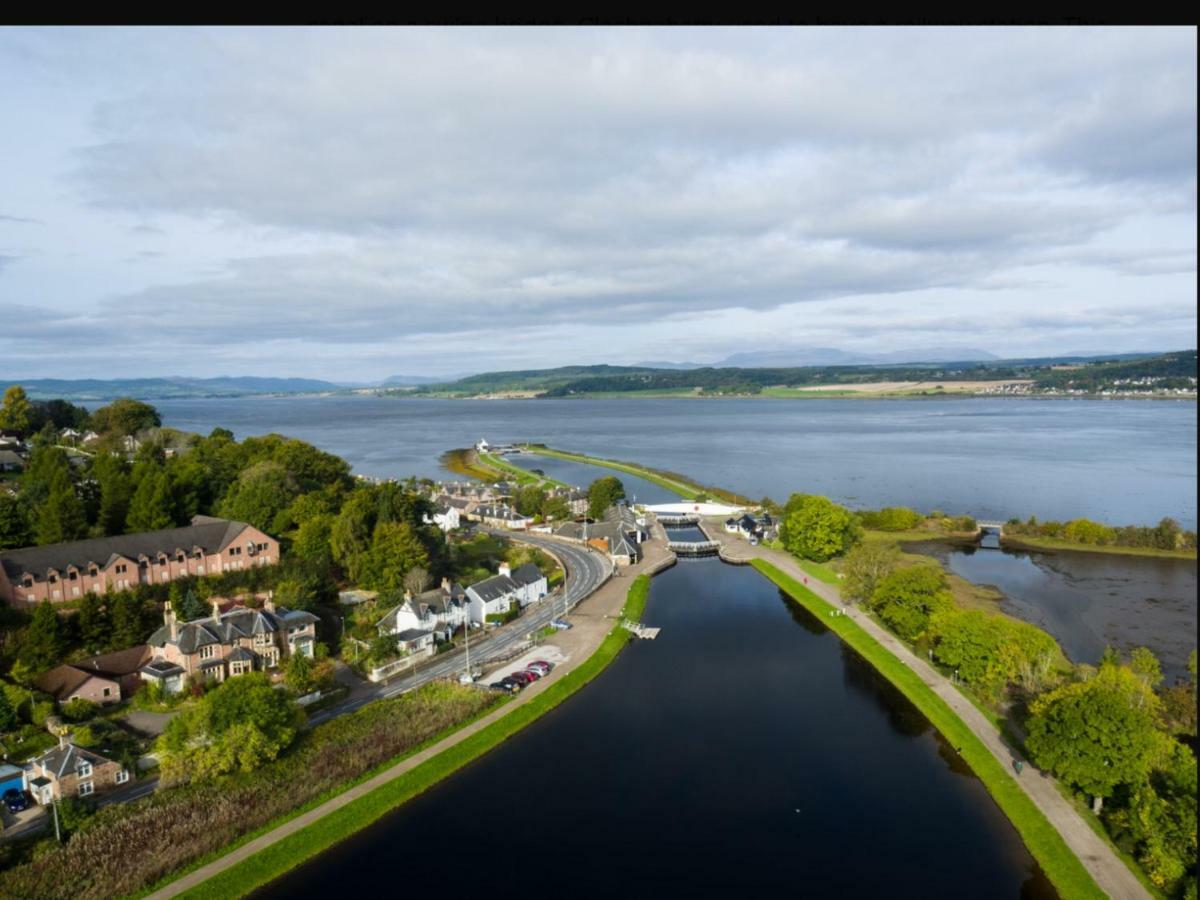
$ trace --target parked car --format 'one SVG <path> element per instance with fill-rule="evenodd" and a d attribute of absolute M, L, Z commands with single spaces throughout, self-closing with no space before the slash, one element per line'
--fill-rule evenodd
<path fill-rule="evenodd" d="M 529 664 L 526 668 L 527 671 L 536 672 L 540 677 L 544 677 L 545 675 L 549 674 L 550 668 L 545 665 L 534 662 Z"/>
<path fill-rule="evenodd" d="M 539 679 L 544 675 L 541 671 L 533 667 L 527 667 L 522 673 L 533 677 L 533 681 Z"/>
<path fill-rule="evenodd" d="M 509 676 L 492 683 L 488 686 L 497 690 L 513 693 L 523 687 L 523 684 Z"/>
<path fill-rule="evenodd" d="M 554 669 L 554 664 L 544 660 L 535 660 L 529 665 L 534 666 L 544 667 L 547 671 Z"/>
<path fill-rule="evenodd" d="M 537 677 L 526 671 L 519 671 L 513 673 L 508 677 L 515 680 L 523 686 L 536 680 Z"/>
<path fill-rule="evenodd" d="M 22 790 L 15 788 L 10 788 L 4 792 L 2 798 L 5 805 L 13 814 L 24 810 L 28 807 L 28 800 L 25 794 Z"/>
<path fill-rule="evenodd" d="M 562 619 L 555 619 L 550 623 L 553 628 L 560 630 L 569 630 L 574 626 Z"/>

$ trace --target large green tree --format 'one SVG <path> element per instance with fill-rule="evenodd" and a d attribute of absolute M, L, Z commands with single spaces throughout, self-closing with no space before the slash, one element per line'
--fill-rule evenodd
<path fill-rule="evenodd" d="M 605 511 L 619 500 L 624 499 L 626 495 L 623 483 L 614 476 L 604 476 L 592 482 L 588 490 L 589 516 L 593 519 L 599 519 L 603 517 Z"/>
<path fill-rule="evenodd" d="M 242 471 L 221 502 L 219 508 L 220 514 L 228 518 L 246 522 L 268 532 L 276 531 L 276 518 L 286 511 L 298 494 L 296 482 L 281 464 L 270 461 L 257 463 Z"/>
<path fill-rule="evenodd" d="M 87 534 L 87 524 L 84 506 L 76 493 L 75 486 L 66 472 L 58 472 L 52 478 L 47 495 L 38 508 L 35 529 L 38 544 L 48 544 L 78 540 Z"/>
<path fill-rule="evenodd" d="M 1009 684 L 1021 683 L 1032 691 L 1040 688 L 1047 677 L 1057 656 L 1057 647 L 1052 637 L 1034 626 L 989 611 L 948 608 L 932 617 L 929 629 L 934 641 L 933 653 L 938 662 L 958 672 L 958 677 L 989 699 L 998 699 L 1000 694 Z"/>
<path fill-rule="evenodd" d="M 945 578 L 940 568 L 933 565 L 918 565 L 896 571 L 881 580 L 872 595 L 871 606 L 895 633 L 906 640 L 914 640 L 925 632 L 933 615 L 952 608 L 953 602 L 945 586 Z"/>
<path fill-rule="evenodd" d="M 21 385 L 12 385 L 6 389 L 0 409 L 0 430 L 15 432 L 23 436 L 30 432 L 33 420 L 31 407 L 25 391 Z"/>
<path fill-rule="evenodd" d="M 110 453 L 98 453 L 92 464 L 92 476 L 99 485 L 100 499 L 96 525 L 105 536 L 124 534 L 130 505 L 135 490 L 127 462 L 120 456 Z"/>
<path fill-rule="evenodd" d="M 234 771 L 250 771 L 275 758 L 293 742 L 303 721 L 303 713 L 286 693 L 275 690 L 264 673 L 254 672 L 231 678 L 205 695 L 196 706 L 173 719 L 159 741 L 159 749 L 164 753 L 163 774 L 170 780 L 189 778 L 198 780 Z"/>
<path fill-rule="evenodd" d="M 135 532 L 151 531 L 173 527 L 176 523 L 174 498 L 169 477 L 162 467 L 149 463 L 139 464 L 137 487 L 129 504 L 127 516 L 127 526 L 130 531 Z"/>
<path fill-rule="evenodd" d="M 99 408 L 93 413 L 90 422 L 92 429 L 101 434 L 120 437 L 133 435 L 150 428 L 161 426 L 161 419 L 156 409 L 149 404 L 130 398 L 118 398 L 107 405 Z"/>
<path fill-rule="evenodd" d="M 406 522 L 383 522 L 376 526 L 369 551 L 356 557 L 357 565 L 351 569 L 351 576 L 361 585 L 379 591 L 397 591 L 403 589 L 405 575 L 412 569 L 419 566 L 428 569 L 430 562 L 429 553 L 420 538 L 419 532 Z"/>
<path fill-rule="evenodd" d="M 27 546 L 33 542 L 33 532 L 25 503 L 14 495 L 0 491 L 0 550 Z"/>
<path fill-rule="evenodd" d="M 1094 809 L 1099 814 L 1104 799 L 1110 797 L 1118 786 L 1140 784 L 1170 748 L 1169 739 L 1156 728 L 1158 698 L 1130 668 L 1109 663 L 1102 665 L 1093 677 L 1064 686 L 1037 697 L 1030 706 L 1027 746 L 1033 760 L 1069 785 L 1092 796 Z"/>
<path fill-rule="evenodd" d="M 87 651 L 94 653 L 102 652 L 108 645 L 112 629 L 110 617 L 102 599 L 99 595 L 89 592 L 81 598 L 77 612 L 76 621 L 80 642 Z"/>
<path fill-rule="evenodd" d="M 845 552 L 859 540 L 861 532 L 855 517 L 850 511 L 823 496 L 802 494 L 793 494 L 785 506 L 780 526 L 780 538 L 787 550 L 797 557 L 822 562 Z"/>
<path fill-rule="evenodd" d="M 66 640 L 62 623 L 56 611 L 49 601 L 42 601 L 35 608 L 30 622 L 21 637 L 17 659 L 32 672 L 39 673 L 57 665 L 66 649 Z"/>
<path fill-rule="evenodd" d="M 852 547 L 841 563 L 841 573 L 844 577 L 842 587 L 842 595 L 848 599 L 861 602 L 869 601 L 879 583 L 899 567 L 901 559 L 901 552 L 896 544 L 883 541 L 866 541 Z"/>

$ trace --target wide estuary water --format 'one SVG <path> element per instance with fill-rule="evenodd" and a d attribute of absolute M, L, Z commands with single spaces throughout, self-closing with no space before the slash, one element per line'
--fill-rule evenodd
<path fill-rule="evenodd" d="M 824 494 L 855 508 L 895 505 L 973 515 L 981 519 L 1087 517 L 1116 524 L 1150 524 L 1170 515 L 1189 528 L 1196 527 L 1197 415 L 1195 402 L 994 399 L 862 400 L 631 399 L 463 401 L 333 396 L 156 401 L 167 425 L 205 433 L 220 425 L 241 437 L 275 431 L 304 439 L 349 460 L 359 473 L 385 477 L 446 477 L 437 460 L 445 449 L 472 445 L 482 436 L 492 442 L 533 441 L 603 457 L 635 461 L 757 498 L 768 495 L 781 500 L 794 491 Z"/>
<path fill-rule="evenodd" d="M 708 560 L 682 563 L 654 579 L 645 621 L 663 629 L 656 640 L 631 643 L 603 674 L 563 705 L 448 780 L 260 892 L 261 897 L 340 896 L 348 890 L 385 894 L 502 897 L 559 896 L 731 896 L 1049 898 L 1052 889 L 982 785 L 916 709 L 813 617 L 787 600 L 755 571 Z"/>

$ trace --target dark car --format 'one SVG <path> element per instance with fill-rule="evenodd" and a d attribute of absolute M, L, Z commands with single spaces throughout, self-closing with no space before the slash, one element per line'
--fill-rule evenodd
<path fill-rule="evenodd" d="M 3 802 L 10 812 L 16 813 L 25 810 L 28 806 L 28 799 L 22 790 L 14 788 L 10 788 L 3 793 L 2 798 Z"/>

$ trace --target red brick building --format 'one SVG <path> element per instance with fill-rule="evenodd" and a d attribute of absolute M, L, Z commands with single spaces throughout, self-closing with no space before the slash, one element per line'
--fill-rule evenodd
<path fill-rule="evenodd" d="M 47 599 L 54 603 L 76 600 L 86 594 L 129 589 L 139 584 L 165 583 L 179 578 L 216 574 L 279 562 L 279 541 L 246 523 L 198 515 L 185 527 L 19 549 L 0 553 L 0 598 L 12 605 L 31 605 Z"/>

